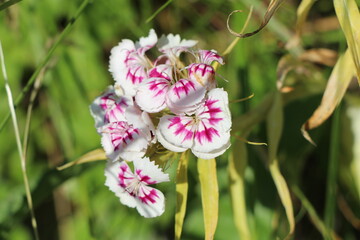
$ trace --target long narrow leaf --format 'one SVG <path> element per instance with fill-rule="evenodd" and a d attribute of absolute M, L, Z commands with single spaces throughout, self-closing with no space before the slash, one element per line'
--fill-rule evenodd
<path fill-rule="evenodd" d="M 359 84 L 360 84 L 360 15 L 358 7 L 355 0 L 334 0 L 334 5 L 337 16 L 342 29 L 345 35 L 347 42 L 349 50 L 350 48 L 352 58 L 356 68 L 356 72 Z"/>
<path fill-rule="evenodd" d="M 180 239 L 182 231 L 186 210 L 188 191 L 188 179 L 187 174 L 189 155 L 189 151 L 185 151 L 181 156 L 179 160 L 177 171 L 176 180 L 176 190 L 177 198 L 176 203 L 175 226 L 175 239 Z"/>
<path fill-rule="evenodd" d="M 285 180 L 280 171 L 278 163 L 277 154 L 278 147 L 282 131 L 283 120 L 282 103 L 282 97 L 279 91 L 277 93 L 274 100 L 273 105 L 268 115 L 267 122 L 267 130 L 269 149 L 269 166 L 272 177 L 274 181 L 283 206 L 284 206 L 289 225 L 289 232 L 287 237 L 289 237 L 293 234 L 295 227 L 295 221 L 293 211 L 293 207 L 289 190 Z"/>
<path fill-rule="evenodd" d="M 73 161 L 63 165 L 64 166 L 57 167 L 57 171 L 58 169 L 60 171 L 73 166 L 76 165 L 84 163 L 96 161 L 101 160 L 106 160 L 107 158 L 103 149 L 96 149 L 85 154 L 77 159 Z"/>
<path fill-rule="evenodd" d="M 232 150 L 229 155 L 229 167 L 228 167 L 230 183 L 230 189 L 231 199 L 233 210 L 233 215 L 234 221 L 240 237 L 240 239 L 251 239 L 247 218 L 246 209 L 246 205 L 244 180 L 244 176 L 245 170 L 247 163 L 247 151 L 246 146 L 244 142 L 236 141 L 233 145 Z"/>
<path fill-rule="evenodd" d="M 218 221 L 218 214 L 219 194 L 217 178 L 216 167 L 216 159 L 198 159 L 198 170 L 201 188 L 201 193 L 203 213 L 204 222 L 205 230 L 205 239 L 208 240 L 214 239 L 214 237 Z"/>
<path fill-rule="evenodd" d="M 4 2 L 0 4 L 0 11 L 1 11 L 8 8 L 9 7 L 23 0 L 10 0 L 5 2 Z"/>

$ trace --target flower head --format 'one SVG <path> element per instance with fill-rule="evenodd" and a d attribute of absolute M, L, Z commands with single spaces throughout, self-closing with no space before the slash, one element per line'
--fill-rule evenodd
<path fill-rule="evenodd" d="M 133 160 L 134 168 L 134 173 L 125 161 L 119 162 L 120 161 L 113 162 L 109 161 L 105 170 L 106 181 L 105 184 L 116 196 L 120 198 L 121 203 L 132 208 L 136 208 L 141 215 L 148 218 L 160 216 L 164 211 L 165 205 L 164 196 L 162 192 L 154 188 L 149 186 L 150 185 L 168 181 L 170 180 L 168 174 L 163 173 L 162 170 L 147 158 L 137 159 Z"/>

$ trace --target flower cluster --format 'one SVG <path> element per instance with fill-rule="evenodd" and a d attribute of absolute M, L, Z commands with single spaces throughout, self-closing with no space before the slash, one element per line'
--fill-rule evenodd
<path fill-rule="evenodd" d="M 192 50 L 197 43 L 193 40 L 181 40 L 179 35 L 169 34 L 158 39 L 154 30 L 150 30 L 149 35 L 136 42 L 127 39 L 123 40 L 111 50 L 109 70 L 115 81 L 114 86 L 110 86 L 103 95 L 96 98 L 90 107 L 91 113 L 95 120 L 95 126 L 101 137 L 101 143 L 109 160 L 105 171 L 106 185 L 119 197 L 121 202 L 130 207 L 136 207 L 140 214 L 145 217 L 155 217 L 161 215 L 164 210 L 164 195 L 158 190 L 148 186 L 169 180 L 169 176 L 145 156 L 148 149 L 158 142 L 165 148 L 174 152 L 183 152 L 190 148 L 194 155 L 200 158 L 207 159 L 215 158 L 225 152 L 230 145 L 231 116 L 228 107 L 228 95 L 222 88 L 216 88 L 215 70 L 210 64 L 217 62 L 223 65 L 223 60 L 215 51 L 205 50 Z M 146 53 L 155 47 L 160 56 L 152 60 Z M 185 64 L 181 59 L 182 53 L 187 54 L 189 58 L 193 59 L 190 64 Z M 130 170 L 129 161 L 134 165 L 134 173 Z"/>

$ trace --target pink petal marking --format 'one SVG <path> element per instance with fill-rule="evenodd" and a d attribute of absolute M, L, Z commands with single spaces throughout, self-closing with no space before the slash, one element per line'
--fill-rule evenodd
<path fill-rule="evenodd" d="M 121 121 L 117 122 L 114 122 L 107 126 L 106 131 L 110 134 L 110 138 L 115 151 L 120 149 L 123 145 L 125 145 L 134 140 L 134 135 L 140 135 L 139 129 L 131 127 L 127 122 Z"/>
<path fill-rule="evenodd" d="M 196 140 L 202 145 L 206 143 L 207 142 L 212 142 L 213 140 L 213 136 L 215 135 L 219 137 L 220 137 L 219 132 L 215 129 L 213 127 L 207 128 L 203 122 L 201 123 L 204 130 L 199 131 L 195 131 L 194 135 Z"/>
<path fill-rule="evenodd" d="M 199 50 L 198 52 L 199 54 L 200 62 L 203 63 L 210 65 L 213 61 L 216 61 L 220 63 L 220 64 L 224 64 L 222 57 L 215 52 L 214 51 L 204 50 Z"/>
<path fill-rule="evenodd" d="M 148 83 L 149 87 L 149 91 L 150 89 L 153 93 L 154 92 L 153 96 L 156 97 L 160 95 L 162 95 L 166 93 L 169 86 L 169 85 L 170 84 L 165 81 L 159 81 L 156 79 L 153 80 Z"/>
<path fill-rule="evenodd" d="M 120 98 L 115 95 L 115 93 L 110 93 L 101 97 L 100 102 L 100 106 L 105 112 L 104 120 L 106 123 L 119 119 L 117 118 L 118 114 L 123 115 L 125 111 L 126 107 L 128 107 L 129 106 L 125 98 Z"/>
<path fill-rule="evenodd" d="M 188 95 L 191 90 L 191 89 L 195 90 L 195 85 L 192 81 L 184 80 L 186 79 L 181 79 L 174 85 L 173 90 L 173 91 L 179 99 L 183 96 L 180 95 L 183 93 L 185 93 L 185 95 Z"/>
<path fill-rule="evenodd" d="M 214 105 L 220 100 L 213 100 L 210 99 L 206 100 L 204 105 L 205 107 L 204 111 L 199 114 L 198 116 L 203 119 L 207 119 L 207 120 L 211 125 L 215 125 L 219 123 L 219 122 L 224 119 L 216 116 L 220 113 L 222 113 L 222 111 L 220 107 L 215 107 Z M 205 116 L 203 115 L 207 114 L 210 116 Z"/>
<path fill-rule="evenodd" d="M 174 134 L 177 136 L 183 136 L 183 138 L 182 142 L 187 141 L 185 140 L 190 140 L 193 138 L 194 132 L 186 128 L 189 127 L 191 128 L 193 124 L 194 124 L 192 120 L 186 121 L 188 122 L 183 123 L 181 117 L 176 116 L 176 117 L 169 119 L 170 123 L 168 127 L 169 129 L 173 127 L 175 128 Z"/>
<path fill-rule="evenodd" d="M 160 198 L 159 197 L 155 189 L 154 188 L 150 188 L 148 189 L 144 186 L 140 186 L 139 191 L 139 193 L 138 198 L 145 204 L 155 203 L 156 202 L 156 198 Z"/>

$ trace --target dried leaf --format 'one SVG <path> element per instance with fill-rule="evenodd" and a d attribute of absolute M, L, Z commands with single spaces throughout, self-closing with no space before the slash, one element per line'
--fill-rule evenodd
<path fill-rule="evenodd" d="M 63 165 L 64 166 L 57 167 L 57 171 L 58 169 L 60 171 L 73 166 L 76 165 L 84 163 L 96 161 L 101 160 L 106 160 L 107 158 L 105 153 L 103 149 L 96 149 L 85 154 L 76 160 L 73 161 Z"/>
<path fill-rule="evenodd" d="M 274 181 L 283 206 L 284 206 L 289 225 L 289 232 L 287 238 L 288 238 L 294 233 L 295 225 L 295 221 L 293 212 L 293 208 L 290 193 L 288 187 L 285 180 L 280 171 L 278 164 L 277 153 L 278 147 L 282 132 L 283 122 L 282 99 L 281 93 L 277 92 L 271 109 L 268 115 L 267 122 L 267 130 L 269 149 L 269 167 L 272 177 Z"/>
<path fill-rule="evenodd" d="M 229 25 L 229 20 L 232 14 L 236 13 L 237 12 L 243 12 L 240 10 L 236 10 L 230 13 L 227 20 L 227 27 L 230 33 L 237 37 L 242 38 L 250 37 L 251 36 L 257 33 L 263 29 L 268 23 L 273 15 L 279 7 L 284 0 L 271 0 L 263 18 L 263 20 L 261 24 L 255 31 L 247 33 L 237 33 L 232 30 Z"/>
<path fill-rule="evenodd" d="M 311 49 L 304 52 L 300 55 L 300 60 L 305 61 L 314 62 L 312 63 L 322 64 L 331 67 L 335 65 L 337 60 L 338 55 L 336 51 L 330 49 L 320 48 L 318 49 Z"/>
<path fill-rule="evenodd" d="M 214 237 L 218 221 L 218 213 L 219 195 L 217 178 L 216 167 L 216 159 L 199 159 L 197 164 L 200 182 L 201 189 L 201 193 L 203 212 L 205 231 L 205 239 L 208 240 L 214 239 Z"/>
<path fill-rule="evenodd" d="M 315 145 L 308 132 L 308 130 L 314 129 L 320 125 L 331 115 L 335 108 L 340 102 L 343 97 L 348 86 L 354 74 L 354 65 L 349 50 L 347 50 L 344 55 L 339 58 L 332 72 L 327 85 L 320 105 L 315 111 L 309 119 L 302 126 L 301 130 L 304 137 L 310 142 Z"/>
<path fill-rule="evenodd" d="M 180 239 L 182 231 L 184 219 L 186 211 L 187 198 L 188 194 L 188 181 L 187 174 L 189 155 L 189 151 L 184 151 L 186 152 L 183 152 L 179 160 L 177 171 L 176 180 L 176 186 L 177 198 L 176 203 L 175 226 L 175 239 Z"/>
<path fill-rule="evenodd" d="M 342 29 L 345 35 L 347 42 L 349 50 L 350 48 L 352 58 L 356 68 L 356 72 L 359 85 L 360 83 L 360 15 L 358 7 L 355 0 L 334 0 L 334 5 L 336 13 Z"/>

